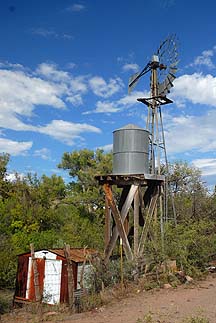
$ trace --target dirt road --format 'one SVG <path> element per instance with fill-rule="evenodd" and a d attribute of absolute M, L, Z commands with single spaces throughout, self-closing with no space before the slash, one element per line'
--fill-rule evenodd
<path fill-rule="evenodd" d="M 210 323 L 216 323 L 216 278 L 210 277 L 205 281 L 201 282 L 196 286 L 181 286 L 176 289 L 163 289 L 145 292 L 141 292 L 133 297 L 122 300 L 119 302 L 99 309 L 90 313 L 81 314 L 74 316 L 73 320 L 67 322 L 69 323 L 124 323 L 135 323 L 139 320 L 145 322 L 144 317 L 148 316 L 152 318 L 153 322 L 168 323 L 177 323 L 182 322 L 182 320 L 193 315 L 196 316 L 202 316 L 208 318 Z"/>
<path fill-rule="evenodd" d="M 180 286 L 176 289 L 164 289 L 148 291 L 141 291 L 135 295 L 132 296 L 99 308 L 86 313 L 76 314 L 70 316 L 66 314 L 60 317 L 54 313 L 43 318 L 43 321 L 51 323 L 57 322 L 74 323 L 132 323 L 143 322 L 166 323 L 182 323 L 183 319 L 193 316 L 202 316 L 209 319 L 209 323 L 216 323 L 216 277 L 210 276 L 204 281 L 200 282 L 195 285 L 184 285 Z M 17 314 L 13 313 L 2 317 L 2 323 L 18 323 L 43 322 L 38 316 L 31 317 L 29 313 L 22 313 Z M 148 315 L 153 321 L 143 319 Z"/>

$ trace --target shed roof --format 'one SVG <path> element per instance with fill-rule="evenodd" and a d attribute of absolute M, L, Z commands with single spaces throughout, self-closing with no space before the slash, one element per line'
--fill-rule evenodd
<path fill-rule="evenodd" d="M 93 256 L 98 254 L 98 252 L 96 250 L 88 248 L 71 248 L 70 251 L 70 259 L 75 262 L 83 262 L 86 258 L 86 256 L 91 255 Z M 48 249 L 49 251 L 54 253 L 60 256 L 65 257 L 63 249 Z"/>
<path fill-rule="evenodd" d="M 70 248 L 70 259 L 75 262 L 79 263 L 80 262 L 84 262 L 84 259 L 85 261 L 87 255 L 95 256 L 99 253 L 94 249 L 88 248 Z M 35 252 L 42 251 L 42 250 L 47 251 L 48 251 L 64 258 L 65 258 L 64 249 L 60 249 L 47 249 L 35 250 Z M 31 253 L 29 252 L 25 253 L 24 253 L 17 255 L 20 256 L 31 256 Z"/>

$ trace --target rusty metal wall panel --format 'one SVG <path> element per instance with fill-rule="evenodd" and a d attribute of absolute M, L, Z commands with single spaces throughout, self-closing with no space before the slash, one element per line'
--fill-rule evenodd
<path fill-rule="evenodd" d="M 62 266 L 61 283 L 60 299 L 60 303 L 68 303 L 69 299 L 68 292 L 68 281 L 67 266 L 67 262 L 68 261 L 64 260 L 62 262 Z"/>
<path fill-rule="evenodd" d="M 35 295 L 34 278 L 34 273 L 32 263 L 32 259 L 33 258 L 29 257 L 28 275 L 27 279 L 26 298 L 28 300 L 35 301 Z M 41 296 L 43 292 L 44 276 L 45 260 L 43 259 L 38 258 L 36 259 L 39 278 L 39 285 Z"/>
<path fill-rule="evenodd" d="M 26 294 L 27 282 L 27 278 L 29 261 L 29 257 L 23 256 L 19 256 L 18 259 L 18 265 L 16 278 L 15 293 L 15 298 L 16 296 L 20 297 L 25 298 Z"/>
<path fill-rule="evenodd" d="M 146 130 L 135 125 L 130 124 L 124 127 L 113 132 L 113 174 L 118 175 L 146 174 L 149 173 L 149 132 Z"/>
<path fill-rule="evenodd" d="M 62 267 L 61 284 L 60 301 L 60 303 L 68 303 L 69 299 L 68 294 L 68 276 L 67 265 L 67 261 L 65 260 L 63 261 L 62 262 Z M 74 289 L 77 289 L 78 282 L 77 281 L 78 271 L 78 267 L 77 263 L 73 262 L 72 264 L 74 280 Z"/>

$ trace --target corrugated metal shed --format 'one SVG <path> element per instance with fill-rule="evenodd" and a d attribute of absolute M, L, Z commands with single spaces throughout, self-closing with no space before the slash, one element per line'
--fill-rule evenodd
<path fill-rule="evenodd" d="M 63 249 L 46 249 L 35 251 L 35 255 L 38 273 L 39 288 L 42 296 L 42 300 L 44 303 L 53 304 L 68 302 L 68 280 L 67 263 Z M 14 298 L 15 302 L 24 301 L 35 301 L 34 273 L 32 263 L 31 252 L 18 255 L 18 265 L 16 283 L 15 294 Z M 80 289 L 80 276 L 84 260 L 87 261 L 85 268 L 85 272 L 88 272 L 91 265 L 88 262 L 88 256 L 97 256 L 97 251 L 93 249 L 71 248 L 69 257 L 72 262 L 74 281 L 74 289 Z"/>

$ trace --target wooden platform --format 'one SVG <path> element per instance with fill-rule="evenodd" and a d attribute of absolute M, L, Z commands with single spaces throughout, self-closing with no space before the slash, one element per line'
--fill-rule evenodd
<path fill-rule="evenodd" d="M 164 182 L 165 178 L 166 177 L 162 175 L 148 174 L 139 174 L 123 175 L 109 174 L 107 175 L 99 175 L 95 176 L 96 180 L 98 181 L 100 185 L 107 184 L 112 185 L 116 185 L 120 187 L 128 185 L 134 185 L 147 186 L 151 183 L 155 183 L 159 184 Z"/>

